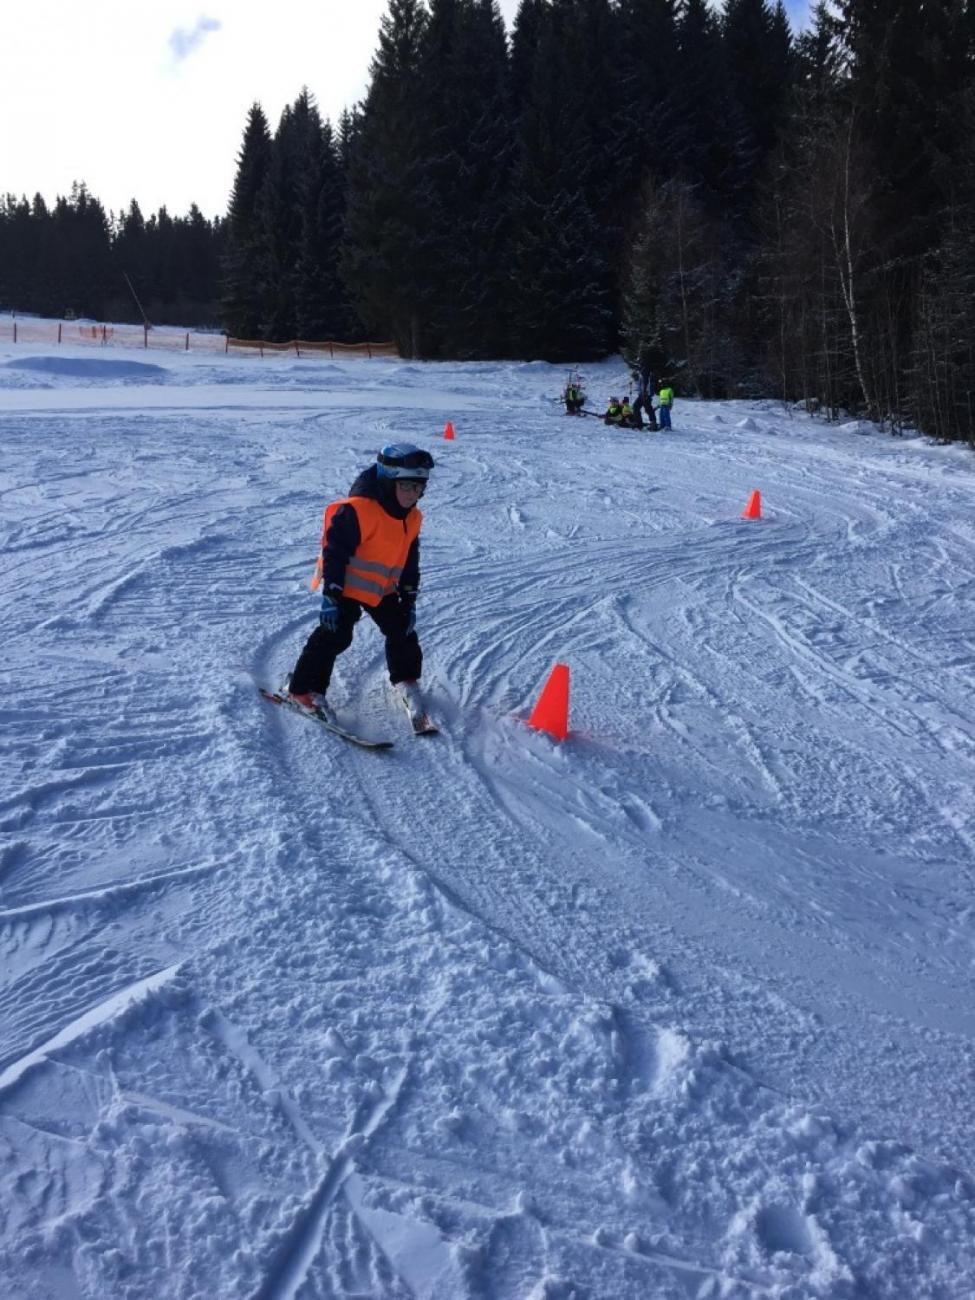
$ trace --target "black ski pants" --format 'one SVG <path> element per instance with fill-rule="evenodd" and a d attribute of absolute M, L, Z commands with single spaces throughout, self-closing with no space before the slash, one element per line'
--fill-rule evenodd
<path fill-rule="evenodd" d="M 634 401 L 632 408 L 637 421 L 636 427 L 642 427 L 641 410 L 646 414 L 649 427 L 655 431 L 657 428 L 657 422 L 653 406 L 641 396 L 639 394 Z"/>
<path fill-rule="evenodd" d="M 290 690 L 297 695 L 314 692 L 327 693 L 335 659 L 351 645 L 355 626 L 365 609 L 385 638 L 386 660 L 391 683 L 419 679 L 422 668 L 422 653 L 416 632 L 407 633 L 408 613 L 402 606 L 396 593 L 386 596 L 375 608 L 345 597 L 338 598 L 339 613 L 337 630 L 333 633 L 320 626 L 314 629 L 299 657 L 292 674 Z"/>

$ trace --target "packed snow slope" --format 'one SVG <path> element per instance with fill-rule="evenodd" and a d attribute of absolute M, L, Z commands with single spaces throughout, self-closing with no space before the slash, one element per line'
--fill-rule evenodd
<path fill-rule="evenodd" d="M 206 359 L 6 347 L 0 354 L 3 675 L 0 894 L 0 1296 L 5 1300 L 317 1300 L 359 1297 L 510 1300 L 861 1297 L 954 1300 L 975 1295 L 975 889 L 975 462 L 970 454 L 852 424 L 834 428 L 769 403 L 677 403 L 672 434 L 615 431 L 560 413 L 561 370 L 546 365 Z M 308 589 L 323 509 L 392 440 L 417 441 L 438 459 L 426 498 L 419 626 L 438 739 L 415 741 L 387 697 L 380 636 L 364 619 L 330 694 L 341 718 L 396 745 L 388 754 L 359 751 L 259 698 L 255 683 L 280 684 L 318 614 Z M 571 736 L 562 746 L 524 723 L 554 663 L 571 666 Z M 619 362 L 588 370 L 594 403 L 622 385 Z M 764 517 L 739 518 L 757 487 Z"/>

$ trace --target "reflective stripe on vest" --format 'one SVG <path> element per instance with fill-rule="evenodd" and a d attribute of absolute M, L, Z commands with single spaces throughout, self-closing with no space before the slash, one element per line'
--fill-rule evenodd
<path fill-rule="evenodd" d="M 350 497 L 331 503 L 323 513 L 322 548 L 326 548 L 328 528 L 335 513 L 342 505 L 350 505 L 356 510 L 360 532 L 360 541 L 346 568 L 342 595 L 374 607 L 386 596 L 396 591 L 412 543 L 418 535 L 422 521 L 422 513 L 414 507 L 403 521 L 389 515 L 378 502 L 370 498 Z M 310 586 L 316 591 L 322 582 L 323 559 L 320 554 Z"/>

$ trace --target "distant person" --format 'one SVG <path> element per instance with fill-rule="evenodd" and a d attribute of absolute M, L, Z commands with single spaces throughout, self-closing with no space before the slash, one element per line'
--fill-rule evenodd
<path fill-rule="evenodd" d="M 648 366 L 644 365 L 641 369 L 633 369 L 632 376 L 636 389 L 633 409 L 636 420 L 636 427 L 643 428 L 642 414 L 645 413 L 650 428 L 656 431 L 657 425 L 653 404 L 654 382 Z"/>
<path fill-rule="evenodd" d="M 424 712 L 418 684 L 422 669 L 422 653 L 415 628 L 415 607 L 420 581 L 419 540 L 422 518 L 418 505 L 434 463 L 430 454 L 409 443 L 384 446 L 374 463 L 359 474 L 346 497 L 332 503 L 325 510 L 321 553 L 311 589 L 323 588 L 319 624 L 311 634 L 291 674 L 288 688 L 292 700 L 304 709 L 332 718 L 325 699 L 335 661 L 352 643 L 354 628 L 365 610 L 385 637 L 385 653 L 390 683 L 399 692 L 412 715 Z"/>
<path fill-rule="evenodd" d="M 671 429 L 671 410 L 674 400 L 674 391 L 667 382 L 661 380 L 658 390 L 658 409 L 657 414 L 661 429 Z"/>
<path fill-rule="evenodd" d="M 615 396 L 611 396 L 609 400 L 608 406 L 602 417 L 604 424 L 617 426 L 621 423 L 622 410 L 619 398 Z"/>
<path fill-rule="evenodd" d="M 575 376 L 570 376 L 563 393 L 563 397 L 566 413 L 570 415 L 577 415 L 582 411 L 586 398 L 580 381 Z"/>
<path fill-rule="evenodd" d="M 630 402 L 629 397 L 627 396 L 621 400 L 620 407 L 620 423 L 621 427 L 632 428 L 642 428 L 642 423 Z"/>

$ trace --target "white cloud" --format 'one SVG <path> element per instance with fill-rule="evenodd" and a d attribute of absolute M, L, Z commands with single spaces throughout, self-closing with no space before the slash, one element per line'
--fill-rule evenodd
<path fill-rule="evenodd" d="M 169 45 L 177 62 L 182 62 L 196 49 L 201 45 L 209 33 L 221 30 L 222 24 L 219 20 L 200 15 L 191 31 L 179 27 L 169 36 Z"/>

